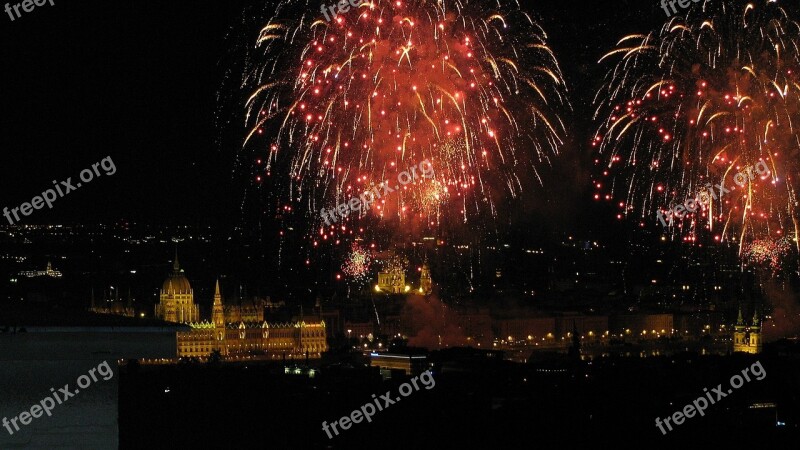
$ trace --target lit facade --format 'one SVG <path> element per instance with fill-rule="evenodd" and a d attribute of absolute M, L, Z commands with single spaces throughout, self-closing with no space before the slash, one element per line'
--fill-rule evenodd
<path fill-rule="evenodd" d="M 23 271 L 19 272 L 19 276 L 24 276 L 29 278 L 45 276 L 55 278 L 61 278 L 62 274 L 61 272 L 52 268 L 51 262 L 48 261 L 45 271 Z"/>
<path fill-rule="evenodd" d="M 310 322 L 302 321 L 291 323 L 269 323 L 263 320 L 263 308 L 258 321 L 228 321 L 229 316 L 223 304 L 218 282 L 216 283 L 211 322 L 206 321 L 189 323 L 191 330 L 177 333 L 177 341 L 178 357 L 206 357 L 216 350 L 223 356 L 239 356 L 277 358 L 319 358 L 323 352 L 327 351 L 326 326 L 324 321 Z"/>
<path fill-rule="evenodd" d="M 419 292 L 424 295 L 428 295 L 432 293 L 433 283 L 429 267 L 426 262 L 422 267 L 421 271 L 420 280 L 420 285 Z"/>
<path fill-rule="evenodd" d="M 105 302 L 106 306 L 103 307 L 93 306 L 88 310 L 94 313 L 99 314 L 115 315 L 127 317 L 135 317 L 135 312 L 134 308 L 128 305 L 121 301 L 114 301 L 112 302 Z"/>
<path fill-rule="evenodd" d="M 414 355 L 387 353 L 370 353 L 370 367 L 378 367 L 383 371 L 400 370 L 404 371 L 408 376 L 416 373 L 420 373 L 427 369 L 427 356 L 423 355 Z"/>
<path fill-rule="evenodd" d="M 754 313 L 752 325 L 748 327 L 743 319 L 741 308 L 740 307 L 737 322 L 734 328 L 734 352 L 743 352 L 753 354 L 761 353 L 762 348 L 761 325 L 757 312 Z"/>
<path fill-rule="evenodd" d="M 177 254 L 173 264 L 173 273 L 164 281 L 160 294 L 160 301 L 155 307 L 155 317 L 169 322 L 188 323 L 199 321 L 199 308 L 194 302 L 193 291 L 188 280 L 179 266 Z"/>
<path fill-rule="evenodd" d="M 387 270 L 379 272 L 377 278 L 377 283 L 374 289 L 378 292 L 392 294 L 411 293 L 411 286 L 406 284 L 406 277 L 404 269 L 400 267 L 393 267 Z M 426 295 L 432 294 L 433 288 L 433 282 L 429 265 L 425 262 L 420 270 L 420 284 L 419 288 L 415 288 L 415 293 Z"/>
<path fill-rule="evenodd" d="M 387 271 L 378 273 L 378 280 L 377 284 L 379 291 L 387 293 L 399 294 L 404 292 L 405 282 L 405 272 L 400 268 L 394 268 Z"/>

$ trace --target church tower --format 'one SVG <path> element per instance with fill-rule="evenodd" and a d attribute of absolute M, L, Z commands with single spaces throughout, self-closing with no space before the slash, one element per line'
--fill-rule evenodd
<path fill-rule="evenodd" d="M 214 298 L 213 302 L 212 321 L 215 327 L 215 328 L 220 327 L 224 328 L 225 324 L 224 310 L 220 291 L 219 282 L 217 278 L 216 282 Z"/>
<path fill-rule="evenodd" d="M 757 354 L 761 352 L 762 348 L 761 331 L 761 323 L 757 308 L 754 313 L 753 322 L 750 328 L 749 345 L 749 353 Z"/>
<path fill-rule="evenodd" d="M 429 266 L 428 266 L 427 262 L 422 265 L 420 280 L 420 287 L 419 291 L 424 295 L 428 295 L 432 292 L 432 288 L 433 284 Z"/>
<path fill-rule="evenodd" d="M 741 307 L 740 305 L 737 321 L 734 328 L 734 334 L 733 351 L 753 354 L 757 354 L 762 351 L 761 328 L 761 323 L 757 309 L 754 312 L 752 326 L 746 326 L 743 316 Z"/>
<path fill-rule="evenodd" d="M 734 352 L 741 352 L 745 351 L 746 345 L 746 328 L 743 317 L 741 305 L 740 304 L 738 314 L 738 318 L 734 330 Z"/>
<path fill-rule="evenodd" d="M 212 317 L 214 338 L 214 342 L 216 345 L 216 349 L 218 349 L 222 355 L 226 355 L 225 336 L 225 332 L 226 326 L 225 322 L 224 309 L 219 285 L 219 281 L 217 278 L 216 283 L 212 311 Z"/>

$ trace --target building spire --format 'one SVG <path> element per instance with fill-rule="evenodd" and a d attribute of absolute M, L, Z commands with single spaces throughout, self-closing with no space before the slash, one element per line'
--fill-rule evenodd
<path fill-rule="evenodd" d="M 738 314 L 738 318 L 736 324 L 739 325 L 744 325 L 744 321 L 742 311 L 741 304 L 739 305 Z"/>
<path fill-rule="evenodd" d="M 224 328 L 226 323 L 225 318 L 224 308 L 222 302 L 219 284 L 219 279 L 217 278 L 216 282 L 214 298 L 212 309 L 212 321 L 216 329 L 217 328 Z M 224 333 L 218 335 L 217 339 L 222 341 Z"/>
<path fill-rule="evenodd" d="M 217 278 L 216 282 L 214 298 L 214 305 L 221 305 L 221 296 L 219 284 L 219 279 Z"/>
<path fill-rule="evenodd" d="M 178 273 L 180 270 L 178 258 L 177 245 L 175 248 L 175 255 L 173 265 L 174 272 Z"/>

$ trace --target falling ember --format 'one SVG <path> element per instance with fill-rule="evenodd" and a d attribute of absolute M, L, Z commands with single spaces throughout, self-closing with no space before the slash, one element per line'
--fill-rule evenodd
<path fill-rule="evenodd" d="M 247 135 L 243 147 L 264 160 L 269 172 L 286 174 L 284 185 L 277 185 L 276 194 L 301 205 L 318 222 L 321 207 L 331 208 L 358 195 L 352 186 L 366 189 L 385 180 L 395 187 L 398 174 L 428 159 L 434 166 L 435 176 L 404 185 L 379 205 L 346 219 L 353 222 L 369 216 L 397 220 L 419 220 L 422 224 L 438 223 L 437 216 L 463 212 L 464 219 L 483 217 L 484 208 L 496 215 L 496 203 L 507 196 L 516 197 L 528 185 L 540 182 L 538 168 L 557 154 L 566 131 L 558 114 L 568 103 L 560 69 L 541 28 L 512 1 L 420 0 L 399 3 L 381 0 L 367 2 L 329 23 L 316 11 L 306 11 L 307 3 L 290 0 L 280 3 L 274 16 L 262 28 L 245 74 Z"/>
<path fill-rule="evenodd" d="M 673 16 L 658 33 L 625 36 L 600 61 L 617 60 L 596 98 L 601 152 L 607 158 L 600 170 L 614 169 L 606 185 L 629 206 L 626 212 L 655 223 L 657 210 L 667 210 L 703 192 L 707 200 L 698 211 L 675 221 L 674 233 L 694 236 L 701 230 L 716 240 L 737 243 L 741 257 L 748 245 L 777 235 L 794 236 L 795 248 L 798 234 L 797 186 L 800 164 L 800 85 L 796 75 L 800 62 L 800 27 L 777 3 L 764 0 L 750 4 L 713 2 L 690 11 L 686 17 Z M 768 167 L 767 174 L 751 174 L 758 163 Z M 729 190 L 720 198 L 718 184 Z"/>

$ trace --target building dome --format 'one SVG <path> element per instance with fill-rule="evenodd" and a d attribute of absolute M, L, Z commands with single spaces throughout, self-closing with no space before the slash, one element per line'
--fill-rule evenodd
<path fill-rule="evenodd" d="M 190 284 L 188 280 L 182 272 L 170 275 L 170 277 L 165 280 L 161 290 L 168 295 L 183 294 L 187 294 L 191 293 L 191 288 Z"/>
<path fill-rule="evenodd" d="M 191 286 L 183 271 L 179 266 L 177 254 L 173 266 L 173 272 L 164 282 L 162 286 L 162 293 L 169 295 L 176 295 L 191 294 Z"/>

